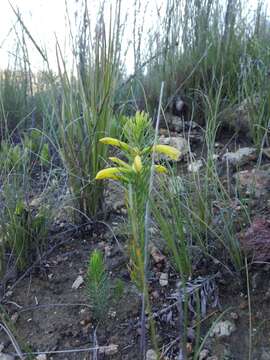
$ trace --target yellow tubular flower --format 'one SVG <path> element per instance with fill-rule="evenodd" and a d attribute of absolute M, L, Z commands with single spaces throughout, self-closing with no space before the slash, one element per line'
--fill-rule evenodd
<path fill-rule="evenodd" d="M 105 168 L 107 169 L 103 169 L 98 172 L 95 178 L 97 180 L 110 179 L 119 180 L 121 177 L 121 169 L 119 168 Z"/>
<path fill-rule="evenodd" d="M 105 137 L 103 138 L 102 138 L 98 141 L 101 142 L 103 144 L 105 144 L 115 146 L 127 151 L 130 151 L 130 148 L 128 144 L 117 139 L 109 137 Z"/>
<path fill-rule="evenodd" d="M 166 155 L 172 159 L 178 161 L 181 154 L 179 150 L 171 146 L 167 145 L 156 145 L 152 147 L 152 152 L 160 153 Z"/>
<path fill-rule="evenodd" d="M 167 168 L 161 165 L 155 165 L 154 168 L 156 172 L 161 173 L 168 173 L 168 172 Z"/>
<path fill-rule="evenodd" d="M 109 161 L 110 160 L 116 164 L 125 168 L 129 169 L 131 168 L 129 164 L 128 164 L 122 160 L 116 157 L 109 157 Z"/>
<path fill-rule="evenodd" d="M 134 159 L 133 167 L 134 169 L 137 173 L 141 172 L 142 168 L 142 164 L 141 157 L 138 155 L 136 155 Z"/>

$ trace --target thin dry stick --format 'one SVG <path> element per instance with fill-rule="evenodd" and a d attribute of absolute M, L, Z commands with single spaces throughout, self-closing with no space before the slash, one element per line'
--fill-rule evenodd
<path fill-rule="evenodd" d="M 148 197 L 146 205 L 145 216 L 145 233 L 144 256 L 144 289 L 142 297 L 141 325 L 142 332 L 141 337 L 141 349 L 142 359 L 145 359 L 146 351 L 146 326 L 145 311 L 146 307 L 147 285 L 146 287 L 147 281 L 148 256 L 149 233 L 149 229 L 150 207 L 149 202 L 152 191 L 153 185 L 154 172 L 155 154 L 155 150 L 152 155 L 152 160 L 150 177 L 149 184 Z M 154 146 L 157 144 L 160 119 L 161 106 L 164 88 L 164 82 L 162 82 L 161 87 L 157 119 L 155 131 Z"/>
<path fill-rule="evenodd" d="M 24 358 L 23 354 L 15 338 L 8 327 L 6 323 L 2 320 L 2 323 L 0 323 L 0 330 L 2 329 L 6 334 L 9 338 L 16 352 L 16 356 L 23 360 Z"/>
<path fill-rule="evenodd" d="M 47 355 L 60 354 L 79 353 L 84 352 L 92 352 L 98 350 L 100 354 L 105 354 L 111 350 L 112 349 L 112 345 L 110 345 L 106 346 L 94 347 L 84 348 L 70 349 L 64 350 L 46 351 L 23 353 L 21 354 L 24 356 L 42 355 L 45 354 Z M 20 355 L 16 354 L 12 354 L 12 355 L 17 357 Z M 23 360 L 24 360 L 24 358 L 20 358 Z"/>

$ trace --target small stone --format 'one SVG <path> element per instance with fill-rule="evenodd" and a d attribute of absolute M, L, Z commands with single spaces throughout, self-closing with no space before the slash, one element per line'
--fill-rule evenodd
<path fill-rule="evenodd" d="M 146 353 L 146 360 L 157 360 L 158 358 L 157 354 L 156 353 L 153 349 L 149 349 Z"/>
<path fill-rule="evenodd" d="M 199 360 L 207 360 L 209 355 L 209 351 L 208 349 L 204 349 L 200 352 L 199 356 Z"/>
<path fill-rule="evenodd" d="M 72 285 L 72 289 L 77 289 L 84 283 L 84 279 L 83 278 L 81 275 L 79 275 Z"/>
<path fill-rule="evenodd" d="M 104 354 L 106 356 L 111 356 L 117 354 L 118 352 L 119 345 L 113 344 L 109 344 L 111 345 L 101 347 L 99 348 L 99 352 L 100 354 Z"/>
<path fill-rule="evenodd" d="M 227 320 L 223 321 L 221 321 L 215 324 L 210 333 L 211 338 L 212 337 L 216 337 L 220 338 L 221 337 L 229 337 L 236 329 L 234 322 Z"/>
<path fill-rule="evenodd" d="M 116 311 L 110 310 L 109 311 L 108 316 L 113 319 L 116 318 Z"/>
<path fill-rule="evenodd" d="M 188 171 L 193 173 L 197 173 L 203 165 L 203 164 L 202 160 L 199 160 L 191 162 L 188 166 Z"/>
<path fill-rule="evenodd" d="M 47 355 L 45 354 L 39 354 L 36 358 L 36 360 L 47 360 Z"/>
<path fill-rule="evenodd" d="M 168 284 L 168 274 L 166 273 L 161 273 L 160 276 L 159 280 L 159 284 L 163 287 L 167 286 Z"/>
<path fill-rule="evenodd" d="M 222 160 L 227 162 L 231 164 L 236 166 L 240 166 L 245 164 L 251 160 L 255 160 L 256 158 L 256 148 L 244 147 L 242 148 L 241 148 L 235 152 L 228 152 L 223 155 Z"/>

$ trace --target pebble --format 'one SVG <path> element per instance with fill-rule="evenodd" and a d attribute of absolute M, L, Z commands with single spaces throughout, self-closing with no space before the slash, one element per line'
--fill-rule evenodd
<path fill-rule="evenodd" d="M 84 279 L 83 278 L 81 275 L 79 275 L 72 285 L 72 289 L 77 289 L 84 283 Z"/>
<path fill-rule="evenodd" d="M 166 273 L 161 273 L 160 276 L 159 280 L 159 284 L 163 287 L 167 286 L 168 284 L 168 274 Z"/>
<path fill-rule="evenodd" d="M 47 360 L 47 355 L 45 354 L 39 354 L 36 358 L 36 360 Z"/>
<path fill-rule="evenodd" d="M 227 162 L 233 165 L 239 165 L 237 166 L 243 165 L 251 160 L 255 160 L 256 158 L 256 149 L 254 148 L 244 147 L 239 149 L 235 152 L 228 152 L 223 155 L 222 160 L 225 161 L 229 161 Z"/>
<path fill-rule="evenodd" d="M 188 166 L 188 171 L 193 173 L 197 173 L 203 165 L 203 164 L 202 160 L 199 160 L 191 162 Z"/>
<path fill-rule="evenodd" d="M 234 322 L 227 320 L 223 321 L 221 321 L 216 323 L 212 329 L 210 333 L 210 336 L 213 337 L 219 337 L 217 338 L 225 337 L 229 337 L 236 329 Z"/>
<path fill-rule="evenodd" d="M 157 354 L 156 353 L 153 349 L 149 349 L 146 353 L 146 360 L 157 360 L 158 358 Z"/>
<path fill-rule="evenodd" d="M 102 354 L 107 355 L 105 356 L 110 356 L 114 355 L 119 352 L 118 351 L 119 346 L 115 344 L 110 344 L 110 345 L 102 347 L 99 348 L 99 353 Z"/>

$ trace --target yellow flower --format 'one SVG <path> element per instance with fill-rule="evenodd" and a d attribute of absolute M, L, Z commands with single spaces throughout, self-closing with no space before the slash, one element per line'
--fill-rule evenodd
<path fill-rule="evenodd" d="M 109 179 L 118 180 L 121 178 L 121 169 L 119 168 L 113 167 L 115 168 L 108 168 L 100 170 L 97 174 L 95 178 L 97 180 Z"/>
<path fill-rule="evenodd" d="M 116 164 L 125 168 L 129 169 L 131 168 L 129 164 L 128 164 L 122 160 L 116 157 L 109 157 L 109 161 L 110 160 Z"/>
<path fill-rule="evenodd" d="M 161 173 L 168 173 L 168 172 L 167 168 L 161 165 L 155 165 L 154 167 L 156 172 Z"/>
<path fill-rule="evenodd" d="M 142 164 L 141 157 L 138 155 L 136 155 L 134 159 L 133 167 L 134 169 L 137 173 L 141 172 L 142 168 Z"/>
<path fill-rule="evenodd" d="M 180 154 L 181 154 L 179 150 L 171 146 L 167 145 L 160 145 L 160 144 L 152 147 L 152 152 L 160 153 L 166 155 L 172 159 L 173 160 L 179 160 Z"/>
<path fill-rule="evenodd" d="M 130 146 L 126 143 L 114 138 L 108 137 L 104 137 L 99 140 L 102 144 L 106 144 L 118 147 L 124 150 L 130 151 Z"/>

